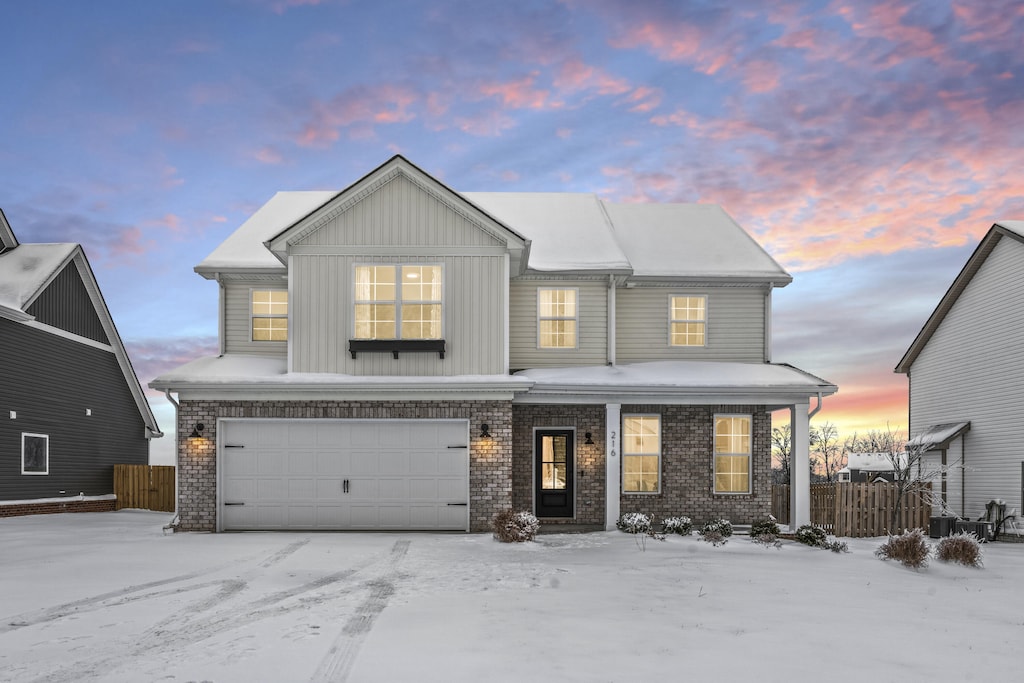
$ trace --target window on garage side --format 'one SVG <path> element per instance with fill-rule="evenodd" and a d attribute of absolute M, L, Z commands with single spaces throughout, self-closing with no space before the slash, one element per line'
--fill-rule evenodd
<path fill-rule="evenodd" d="M 676 346 L 693 347 L 706 345 L 706 324 L 707 300 L 705 296 L 670 296 L 670 346 Z"/>
<path fill-rule="evenodd" d="M 22 438 L 22 474 L 31 475 L 48 475 L 48 435 L 23 433 Z"/>
<path fill-rule="evenodd" d="M 443 297 L 442 276 L 444 271 L 440 265 L 375 265 L 355 267 L 354 339 L 371 340 L 386 339 L 429 340 L 442 339 Z"/>
<path fill-rule="evenodd" d="M 544 349 L 576 349 L 578 344 L 577 330 L 578 326 L 578 290 L 574 288 L 565 289 L 539 288 L 538 293 L 538 347 Z"/>
<path fill-rule="evenodd" d="M 660 491 L 661 429 L 660 415 L 625 415 L 623 419 L 623 438 L 622 442 L 623 492 L 628 493 L 655 493 Z"/>
<path fill-rule="evenodd" d="M 251 328 L 253 341 L 287 341 L 288 323 L 288 294 L 286 290 L 275 289 L 271 290 L 251 290 Z"/>
<path fill-rule="evenodd" d="M 748 415 L 714 415 L 714 493 L 750 493 L 751 435 L 752 418 Z"/>

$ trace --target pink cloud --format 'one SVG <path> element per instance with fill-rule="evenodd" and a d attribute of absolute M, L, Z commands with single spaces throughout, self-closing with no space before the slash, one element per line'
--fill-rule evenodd
<path fill-rule="evenodd" d="M 284 160 L 283 155 L 277 150 L 272 147 L 264 147 L 253 152 L 253 158 L 264 164 L 274 165 L 281 164 Z"/>
<path fill-rule="evenodd" d="M 613 76 L 601 69 L 584 63 L 581 59 L 574 57 L 563 62 L 553 82 L 554 86 L 560 90 L 573 91 L 587 90 L 595 92 L 600 95 L 620 95 L 631 90 L 629 82 L 625 79 Z"/>
<path fill-rule="evenodd" d="M 558 105 L 549 100 L 549 90 L 536 88 L 535 83 L 538 75 L 536 72 L 513 81 L 502 81 L 488 82 L 480 84 L 477 89 L 480 94 L 485 97 L 497 97 L 501 102 L 503 107 L 511 109 L 543 109 Z"/>
<path fill-rule="evenodd" d="M 347 131 L 350 136 L 363 137 L 372 136 L 373 125 L 407 123 L 416 117 L 411 108 L 420 100 L 417 93 L 410 88 L 396 84 L 385 83 L 371 86 L 363 85 L 353 87 L 325 102 L 314 102 L 312 106 L 312 116 L 301 129 L 296 141 L 303 146 L 326 147 L 340 139 L 340 129 L 352 129 Z"/>
<path fill-rule="evenodd" d="M 516 123 L 512 118 L 499 111 L 486 111 L 479 114 L 455 117 L 454 122 L 458 129 L 468 134 L 480 137 L 492 137 L 501 136 L 504 131 L 515 127 Z"/>

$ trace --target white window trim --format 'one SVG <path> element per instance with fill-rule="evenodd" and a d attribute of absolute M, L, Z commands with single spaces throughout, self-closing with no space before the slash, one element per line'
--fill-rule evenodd
<path fill-rule="evenodd" d="M 622 494 L 640 496 L 661 494 L 663 481 L 662 466 L 663 462 L 664 442 L 663 436 L 664 428 L 664 420 L 662 415 L 658 413 L 622 413 L 620 426 L 621 442 L 620 489 Z M 627 437 L 625 430 L 625 419 L 634 417 L 651 417 L 658 418 L 658 463 L 657 467 L 658 475 L 658 485 L 655 491 L 629 491 L 625 489 L 625 464 L 628 457 L 650 456 L 652 454 L 628 453 L 626 449 Z"/>
<path fill-rule="evenodd" d="M 21 474 L 30 476 L 39 475 L 49 475 L 49 436 L 44 434 L 28 433 L 23 432 L 21 442 Z M 26 437 L 33 437 L 45 439 L 45 463 L 46 467 L 45 471 L 25 471 L 25 443 Z"/>
<path fill-rule="evenodd" d="M 437 267 L 441 269 L 441 300 L 427 300 L 407 301 L 406 304 L 440 304 L 441 308 L 440 322 L 441 326 L 439 340 L 446 340 L 446 307 L 445 264 L 438 262 L 405 262 L 401 263 L 359 262 L 352 265 L 350 280 L 351 284 L 349 312 L 351 312 L 350 333 L 349 339 L 363 339 L 356 336 L 356 321 L 355 306 L 361 304 L 380 304 L 395 303 L 395 340 L 401 340 L 402 309 L 401 290 L 401 269 L 405 267 Z M 356 272 L 359 267 L 392 267 L 396 269 L 395 288 L 396 300 L 380 301 L 360 300 L 356 298 Z"/>
<path fill-rule="evenodd" d="M 580 346 L 580 296 L 578 287 L 538 286 L 536 294 L 536 346 L 538 350 L 549 352 L 570 351 L 578 350 Z M 541 345 L 541 322 L 547 320 L 571 320 L 575 320 L 575 344 L 571 347 L 547 347 Z M 575 291 L 575 314 L 572 318 L 564 316 L 541 316 L 541 295 L 541 291 Z"/>
<path fill-rule="evenodd" d="M 752 491 L 753 477 L 752 469 L 753 461 L 753 449 L 754 443 L 753 439 L 754 419 L 752 414 L 724 413 L 715 413 L 712 418 L 712 441 L 711 448 L 712 454 L 713 476 L 711 488 L 713 495 L 730 496 L 750 495 Z M 715 424 L 718 418 L 727 418 L 730 417 L 740 417 L 749 419 L 749 438 L 750 450 L 746 454 L 740 453 L 715 453 L 715 439 L 717 435 L 715 429 Z M 746 491 L 717 491 L 717 456 L 737 456 L 745 455 L 748 463 L 747 474 L 748 487 Z"/>
<path fill-rule="evenodd" d="M 675 349 L 698 348 L 707 348 L 708 344 L 708 295 L 702 294 L 679 292 L 669 293 L 667 301 L 668 318 L 667 335 L 668 346 Z M 700 298 L 704 300 L 704 320 L 691 320 L 677 319 L 673 318 L 673 298 L 677 297 Z M 672 327 L 673 323 L 702 323 L 704 327 L 703 345 L 691 345 L 673 344 Z"/>
<path fill-rule="evenodd" d="M 291 311 L 291 295 L 287 287 L 251 287 L 248 294 L 249 314 L 249 341 L 258 344 L 285 344 L 291 337 L 290 315 Z M 288 296 L 288 300 L 287 304 L 289 313 L 283 315 L 277 314 L 255 314 L 254 307 L 253 294 L 257 291 L 284 291 Z M 274 318 L 278 319 L 283 318 L 288 322 L 287 327 L 286 335 L 288 339 L 284 340 L 257 340 L 253 338 L 253 323 L 256 318 Z"/>

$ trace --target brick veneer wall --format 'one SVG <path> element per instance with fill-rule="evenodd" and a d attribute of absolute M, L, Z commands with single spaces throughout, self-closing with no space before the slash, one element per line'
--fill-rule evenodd
<path fill-rule="evenodd" d="M 512 506 L 512 409 L 510 401 L 464 401 L 442 402 L 416 401 L 250 401 L 182 400 L 178 412 L 179 493 L 178 510 L 180 517 L 179 531 L 214 531 L 216 527 L 216 443 L 218 418 L 317 418 L 380 419 L 468 419 L 470 423 L 470 530 L 488 531 L 493 515 Z M 205 426 L 201 439 L 187 437 L 198 422 Z M 492 439 L 479 438 L 479 425 L 488 423 Z"/>
<path fill-rule="evenodd" d="M 714 517 L 723 517 L 737 524 L 746 524 L 771 513 L 771 417 L 764 406 L 702 406 L 622 405 L 620 414 L 660 414 L 662 421 L 662 492 L 655 494 L 620 494 L 620 512 L 641 512 L 653 515 L 656 523 L 669 516 L 687 515 L 698 525 Z M 715 414 L 748 414 L 753 416 L 751 494 L 714 494 L 713 419 Z"/>
<path fill-rule="evenodd" d="M 105 512 L 116 511 L 116 499 L 104 499 L 102 500 L 71 500 L 58 502 L 36 503 L 29 502 L 10 505 L 0 505 L 0 518 L 7 517 L 30 515 L 81 512 Z"/>
<path fill-rule="evenodd" d="M 605 520 L 606 491 L 605 460 L 605 405 L 533 405 L 523 404 L 513 406 L 512 500 L 514 509 L 534 512 L 534 427 L 576 427 L 576 504 L 575 517 L 571 519 L 548 520 L 544 523 L 603 525 Z M 585 432 L 591 432 L 594 445 L 584 444 Z"/>

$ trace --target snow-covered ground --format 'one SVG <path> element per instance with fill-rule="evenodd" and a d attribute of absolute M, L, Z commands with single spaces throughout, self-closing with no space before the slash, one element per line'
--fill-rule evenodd
<path fill-rule="evenodd" d="M 841 555 L 789 543 L 778 549 L 760 547 L 742 536 L 717 549 L 692 537 L 640 543 L 621 532 L 541 536 L 536 543 L 505 545 L 486 535 L 312 533 L 162 534 L 170 515 L 139 511 L 0 518 L 0 681 L 444 681 L 813 681 L 1018 681 L 1024 632 L 1024 544 L 987 544 L 983 570 L 933 562 L 918 572 L 873 557 L 880 539 L 848 540 L 852 553 Z"/>

